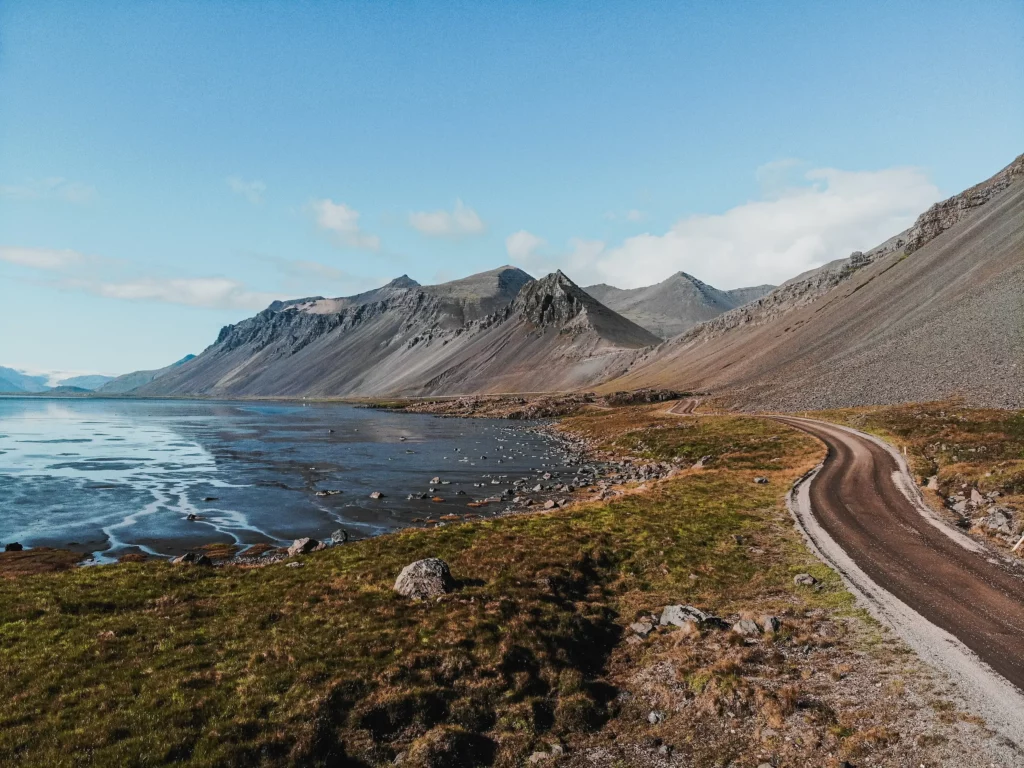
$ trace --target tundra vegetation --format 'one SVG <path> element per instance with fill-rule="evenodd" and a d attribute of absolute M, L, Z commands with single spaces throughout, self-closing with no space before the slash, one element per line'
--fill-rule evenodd
<path fill-rule="evenodd" d="M 563 421 L 562 428 L 587 437 L 596 450 L 654 460 L 675 460 L 682 469 L 671 479 L 564 509 L 405 532 L 331 548 L 264 567 L 202 567 L 150 561 L 32 573 L 22 552 L 0 557 L 0 763 L 14 765 L 296 765 L 513 766 L 528 760 L 570 765 L 657 765 L 674 754 L 699 765 L 836 764 L 868 757 L 873 765 L 938 764 L 952 755 L 972 765 L 964 734 L 984 731 L 959 711 L 914 658 L 858 613 L 837 577 L 807 552 L 786 511 L 783 497 L 795 479 L 820 460 L 824 449 L 810 437 L 765 419 L 746 416 L 679 417 L 666 415 L 662 404 L 592 411 Z M 393 581 L 406 564 L 428 556 L 446 560 L 458 584 L 437 600 L 412 601 L 394 594 Z M 723 618 L 721 626 L 635 628 L 674 604 L 690 604 Z M 745 619 L 744 634 L 728 628 Z"/>

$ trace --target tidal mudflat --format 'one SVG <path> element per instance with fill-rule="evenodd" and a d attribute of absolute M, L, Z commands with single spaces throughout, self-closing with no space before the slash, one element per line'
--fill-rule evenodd
<path fill-rule="evenodd" d="M 326 537 L 341 526 L 357 539 L 401 528 L 424 516 L 466 511 L 469 503 L 508 492 L 514 481 L 563 467 L 566 458 L 558 442 L 527 424 L 487 419 L 464 420 L 363 409 L 341 404 L 113 399 L 45 399 L 0 397 L 0 542 L 67 548 L 90 553 L 100 563 L 133 551 L 168 557 L 198 544 L 223 542 L 243 547 L 259 543 L 284 544 L 299 536 Z M 484 515 L 497 513 L 501 504 L 473 510 Z"/>

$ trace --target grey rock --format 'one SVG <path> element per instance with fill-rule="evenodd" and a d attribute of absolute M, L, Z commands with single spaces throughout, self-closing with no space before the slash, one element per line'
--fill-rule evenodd
<path fill-rule="evenodd" d="M 754 483 L 759 484 L 768 484 L 769 481 L 767 477 L 759 476 L 754 478 Z"/>
<path fill-rule="evenodd" d="M 201 553 L 197 554 L 192 552 L 188 552 L 171 560 L 172 564 L 181 565 L 208 566 L 212 565 L 212 560 L 206 555 Z"/>
<path fill-rule="evenodd" d="M 343 543 L 348 541 L 349 535 L 347 531 L 343 529 L 337 529 L 331 534 L 331 539 L 334 544 L 338 544 Z"/>
<path fill-rule="evenodd" d="M 671 605 L 664 608 L 659 620 L 660 625 L 671 625 L 682 627 L 693 625 L 700 627 L 704 626 L 716 618 L 711 615 L 692 606 L 684 605 Z"/>
<path fill-rule="evenodd" d="M 805 573 L 800 573 L 794 577 L 794 583 L 798 586 L 813 586 L 818 582 L 815 578 L 809 574 Z"/>
<path fill-rule="evenodd" d="M 764 632 L 775 633 L 781 629 L 782 623 L 779 617 L 772 615 L 765 615 L 760 618 L 759 623 Z"/>
<path fill-rule="evenodd" d="M 384 494 L 378 491 L 374 491 L 369 494 L 369 498 L 376 500 L 384 497 Z"/>
<path fill-rule="evenodd" d="M 761 634 L 761 629 L 755 621 L 748 619 L 742 619 L 733 624 L 732 631 L 739 635 L 746 637 L 753 637 Z"/>
<path fill-rule="evenodd" d="M 644 621 L 639 621 L 630 625 L 630 628 L 635 634 L 645 638 L 652 632 L 654 627 L 650 622 Z"/>
<path fill-rule="evenodd" d="M 413 598 L 423 598 L 436 597 L 450 592 L 455 586 L 448 566 L 444 561 L 437 558 L 427 558 L 413 563 L 405 567 L 398 576 L 394 586 L 395 591 L 403 596 Z"/>
<path fill-rule="evenodd" d="M 289 556 L 293 556 L 301 554 L 306 554 L 313 551 L 320 543 L 315 539 L 307 537 L 296 539 L 288 548 L 288 552 Z"/>
<path fill-rule="evenodd" d="M 658 724 L 664 721 L 665 717 L 665 713 L 661 711 L 657 710 L 653 710 L 649 712 L 647 718 L 648 722 L 653 725 Z"/>

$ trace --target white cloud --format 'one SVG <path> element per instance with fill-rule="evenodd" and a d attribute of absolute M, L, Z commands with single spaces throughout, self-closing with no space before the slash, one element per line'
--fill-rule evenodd
<path fill-rule="evenodd" d="M 486 229 L 485 224 L 476 211 L 466 205 L 460 200 L 456 200 L 453 211 L 440 210 L 429 212 L 414 212 L 409 215 L 409 224 L 414 228 L 425 235 L 437 237 L 457 237 L 484 233 Z"/>
<path fill-rule="evenodd" d="M 62 287 L 76 289 L 107 298 L 135 301 L 155 302 L 207 308 L 256 310 L 263 309 L 273 301 L 292 297 L 277 293 L 251 291 L 242 283 L 233 279 L 219 277 L 163 279 L 144 277 L 120 282 L 108 282 L 89 280 L 66 280 L 61 283 Z"/>
<path fill-rule="evenodd" d="M 53 199 L 78 204 L 89 203 L 95 196 L 96 192 L 94 187 L 83 183 L 69 180 L 62 177 L 49 177 L 42 179 L 31 179 L 22 184 L 14 185 L 0 185 L 0 198 L 19 200 L 38 200 Z"/>
<path fill-rule="evenodd" d="M 631 209 L 626 212 L 625 217 L 628 222 L 638 222 L 646 220 L 649 216 L 644 212 L 637 209 Z"/>
<path fill-rule="evenodd" d="M 51 271 L 62 270 L 77 266 L 85 262 L 86 258 L 79 252 L 68 249 L 55 249 L 20 247 L 0 246 L 0 261 L 30 268 Z"/>
<path fill-rule="evenodd" d="M 505 241 L 507 254 L 516 263 L 527 260 L 534 257 L 538 250 L 546 245 L 545 240 L 525 230 L 521 230 L 508 236 Z"/>
<path fill-rule="evenodd" d="M 321 229 L 331 233 L 336 242 L 343 246 L 374 251 L 379 250 L 380 246 L 380 240 L 378 236 L 366 232 L 362 230 L 359 223 L 360 213 L 344 203 L 336 203 L 330 199 L 313 200 L 311 205 L 317 225 Z"/>
<path fill-rule="evenodd" d="M 254 205 L 258 205 L 262 203 L 267 188 L 265 182 L 258 180 L 246 181 L 236 176 L 233 176 L 226 179 L 228 186 L 234 193 L 243 197 L 250 203 Z"/>
<path fill-rule="evenodd" d="M 802 272 L 857 250 L 868 250 L 911 225 L 917 216 L 940 197 L 939 191 L 920 169 L 898 168 L 860 173 L 820 167 L 802 174 L 803 186 L 790 186 L 778 190 L 768 199 L 750 202 L 716 215 L 694 215 L 680 219 L 664 234 L 646 233 L 625 239 L 620 245 L 581 255 L 570 243 L 570 250 L 554 258 L 559 263 L 576 267 L 569 275 L 583 283 L 606 282 L 625 289 L 658 283 L 680 269 L 722 289 L 765 283 L 780 283 Z M 761 173 L 763 180 L 775 171 Z"/>

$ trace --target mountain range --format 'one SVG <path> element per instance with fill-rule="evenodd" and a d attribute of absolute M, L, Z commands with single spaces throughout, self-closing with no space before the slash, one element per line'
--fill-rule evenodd
<path fill-rule="evenodd" d="M 602 284 L 581 288 L 560 271 L 538 280 L 512 265 L 438 285 L 424 286 L 405 276 L 358 296 L 329 298 L 319 296 L 274 303 L 255 316 L 222 329 L 215 342 L 201 354 L 160 370 L 128 374 L 104 385 L 99 391 L 154 395 L 281 396 L 413 396 L 663 387 L 712 393 L 737 408 L 788 410 L 961 397 L 976 403 L 1007 407 L 1024 407 L 1024 155 L 990 179 L 931 207 L 907 230 L 868 251 L 833 261 L 781 284 L 721 291 L 681 271 L 655 286 L 625 290 Z"/>

